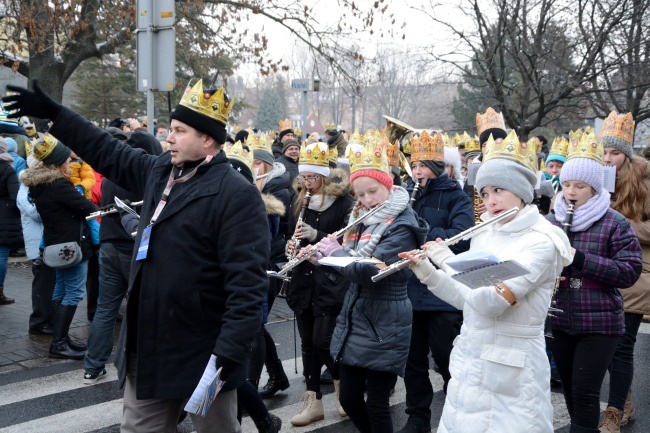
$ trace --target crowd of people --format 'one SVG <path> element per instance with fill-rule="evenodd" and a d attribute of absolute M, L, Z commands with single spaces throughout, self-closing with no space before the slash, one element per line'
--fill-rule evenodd
<path fill-rule="evenodd" d="M 187 88 L 168 125 L 159 123 L 153 136 L 136 119 L 116 120 L 104 130 L 48 97 L 34 81 L 32 90 L 11 86 L 12 95 L 4 97 L 5 116 L 0 122 L 0 305 L 14 302 L 2 293 L 9 252 L 23 243 L 33 266 L 31 334 L 52 335 L 49 357 L 84 360 L 83 383 L 94 384 L 106 377 L 116 320 L 123 320 L 114 360 L 124 397 L 121 432 L 174 432 L 208 362 L 215 362 L 225 383 L 205 417 L 189 413 L 197 432 L 238 432 L 243 412 L 251 417 L 259 432 L 278 432 L 285 421 L 299 428 L 324 419 L 322 383 L 333 383 L 337 416 L 349 419 L 360 432 L 422 433 L 438 424 L 438 432 L 554 431 L 550 386 L 562 386 L 573 433 L 620 432 L 634 415 L 632 384 L 636 335 L 644 315 L 650 314 L 650 164 L 633 153 L 634 121 L 630 115 L 610 114 L 597 137 L 590 127 L 547 142 L 541 135 L 525 142 L 506 128 L 502 115 L 491 108 L 477 115 L 477 135 L 405 130 L 398 138 L 385 130 L 349 134 L 329 124 L 323 137 L 313 134 L 303 141 L 288 119 L 280 122 L 278 133 L 248 129 L 233 134 L 226 128 L 232 103 L 222 89 L 207 89 L 200 80 Z M 298 413 L 287 421 L 272 414 L 263 402 L 292 387 L 265 323 L 277 297 L 283 297 L 296 316 L 305 388 Z M 453 262 L 472 254 L 489 254 L 500 262 L 515 260 L 526 272 L 503 281 L 484 280 L 474 288 L 460 282 Z M 71 339 L 68 332 L 79 301 L 87 295 L 90 334 L 86 343 Z M 400 376 L 406 388 L 406 425 L 394 427 L 388 400 Z M 430 353 L 446 397 L 441 420 L 432 419 L 433 387 L 429 379 Z M 600 413 L 600 390 L 607 370 L 611 376 L 608 407 Z M 479 225 L 482 229 L 449 246 L 447 241 Z M 273 277 L 291 262 L 288 279 Z M 119 199 L 136 210 L 137 216 L 115 203 Z M 615 182 L 605 183 L 605 170 L 615 173 Z M 127 301 L 123 319 L 118 313 L 124 297 Z M 263 386 L 259 381 L 265 368 L 269 378 Z"/>

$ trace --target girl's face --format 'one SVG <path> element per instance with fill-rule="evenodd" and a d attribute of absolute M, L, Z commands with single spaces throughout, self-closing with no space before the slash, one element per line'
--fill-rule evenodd
<path fill-rule="evenodd" d="M 264 161 L 263 161 L 259 159 L 254 159 L 253 166 L 253 168 L 257 170 L 257 175 L 261 175 L 266 173 L 266 169 Z"/>
<path fill-rule="evenodd" d="M 520 197 L 505 189 L 499 187 L 485 186 L 481 191 L 481 196 L 488 212 L 493 216 L 496 216 L 515 207 L 522 209 L 525 205 Z M 517 215 L 514 214 L 499 222 L 503 224 L 507 223 Z"/>
<path fill-rule="evenodd" d="M 585 204 L 585 203 L 596 194 L 595 190 L 589 185 L 581 181 L 574 180 L 570 181 L 566 181 L 562 183 L 562 190 L 567 204 L 571 201 L 575 201 L 574 210 Z"/>
<path fill-rule="evenodd" d="M 353 180 L 352 184 L 355 193 L 363 205 L 367 208 L 371 209 L 378 205 L 383 203 L 388 199 L 390 192 L 387 187 L 372 177 L 361 176 Z"/>
<path fill-rule="evenodd" d="M 622 166 L 625 160 L 626 156 L 623 152 L 615 148 L 608 147 L 604 149 L 604 165 L 612 165 L 616 167 L 617 174 Z"/>
<path fill-rule="evenodd" d="M 300 176 L 305 185 L 307 189 L 311 190 L 313 192 L 318 192 L 323 183 L 322 176 L 318 174 L 310 172 L 301 172 Z"/>
<path fill-rule="evenodd" d="M 561 161 L 553 160 L 547 164 L 547 171 L 549 175 L 553 176 L 557 176 L 560 174 L 563 164 Z"/>
<path fill-rule="evenodd" d="M 426 184 L 427 179 L 432 179 L 438 176 L 428 167 L 424 163 L 420 161 L 411 161 L 411 167 L 414 178 L 418 180 L 421 186 L 427 185 Z"/>

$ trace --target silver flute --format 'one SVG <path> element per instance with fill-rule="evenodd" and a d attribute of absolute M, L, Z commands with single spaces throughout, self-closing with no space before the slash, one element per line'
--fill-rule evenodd
<path fill-rule="evenodd" d="M 290 271 L 306 260 L 318 251 L 318 244 L 308 246 L 305 253 L 292 259 L 288 262 L 285 265 L 277 274 L 281 277 L 285 276 Z M 345 234 L 345 232 L 361 223 L 385 207 L 388 203 L 388 200 L 372 209 L 364 215 L 359 217 L 353 222 L 349 224 L 345 227 L 331 234 L 336 238 L 339 238 Z"/>
<path fill-rule="evenodd" d="M 490 225 L 518 212 L 519 208 L 515 207 L 494 217 L 470 228 L 446 240 L 442 241 L 442 244 L 446 246 L 451 246 L 461 241 L 470 239 L 477 234 L 484 230 Z M 413 264 L 413 261 L 409 259 L 402 259 L 382 269 L 375 276 L 371 277 L 372 281 L 376 282 Z M 423 249 L 416 253 L 415 254 L 415 258 L 426 259 L 426 249 Z"/>
<path fill-rule="evenodd" d="M 116 205 L 114 205 L 111 208 L 91 213 L 86 218 L 86 220 L 91 220 L 100 217 L 118 212 L 118 209 Z M 135 202 L 131 203 L 131 206 L 135 207 L 136 206 L 141 206 L 143 203 L 143 201 L 138 201 L 140 202 Z"/>

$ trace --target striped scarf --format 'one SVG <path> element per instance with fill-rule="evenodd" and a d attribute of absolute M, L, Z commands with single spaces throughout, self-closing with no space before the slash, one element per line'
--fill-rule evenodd
<path fill-rule="evenodd" d="M 393 186 L 388 199 L 388 205 L 365 221 L 360 227 L 366 227 L 360 234 L 358 230 L 346 238 L 343 243 L 343 247 L 351 256 L 369 258 L 372 256 L 376 247 L 384 233 L 394 221 L 396 217 L 404 211 L 408 205 L 409 199 L 409 194 L 404 188 L 397 186 Z M 359 212 L 358 218 L 362 216 L 370 210 L 366 208 L 362 208 Z M 350 215 L 349 224 L 353 223 L 357 219 Z"/>

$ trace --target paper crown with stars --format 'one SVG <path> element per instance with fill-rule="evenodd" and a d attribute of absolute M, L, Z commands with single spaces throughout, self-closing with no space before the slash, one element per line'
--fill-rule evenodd
<path fill-rule="evenodd" d="M 506 159 L 515 161 L 525 166 L 534 172 L 538 171 L 537 164 L 537 155 L 535 146 L 520 142 L 516 133 L 513 129 L 504 140 L 497 144 L 491 134 L 488 139 L 484 153 L 483 162 L 496 158 Z"/>

